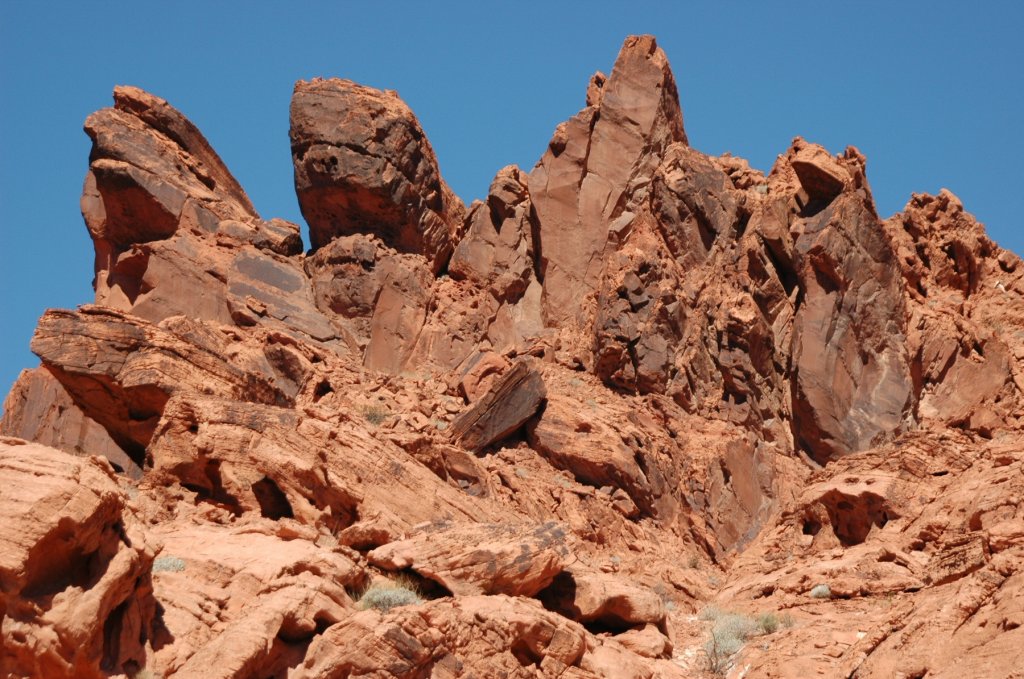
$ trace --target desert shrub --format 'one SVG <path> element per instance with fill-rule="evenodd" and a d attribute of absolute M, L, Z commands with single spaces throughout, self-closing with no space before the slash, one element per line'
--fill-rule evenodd
<path fill-rule="evenodd" d="M 733 657 L 743 646 L 747 639 L 758 634 L 760 630 L 756 621 L 751 617 L 733 613 L 721 613 L 715 620 L 708 639 L 704 646 L 710 671 L 717 673 L 723 673 L 730 667 Z"/>
<path fill-rule="evenodd" d="M 788 627 L 792 625 L 792 619 L 788 614 L 780 618 L 776 613 L 764 613 L 754 617 L 726 611 L 714 606 L 708 606 L 698 614 L 698 619 L 714 622 L 704 648 L 709 670 L 715 673 L 724 674 L 731 665 L 733 657 L 750 638 L 775 632 L 782 626 Z"/>
<path fill-rule="evenodd" d="M 756 620 L 758 627 L 763 634 L 771 634 L 778 630 L 780 626 L 780 618 L 774 613 L 764 613 L 757 616 Z"/>
<path fill-rule="evenodd" d="M 832 595 L 830 588 L 827 584 L 822 583 L 817 585 L 811 589 L 810 594 L 811 597 L 819 599 L 829 599 Z"/>
<path fill-rule="evenodd" d="M 792 615 L 788 612 L 780 616 L 773 612 L 759 614 L 756 618 L 756 622 L 759 629 L 762 634 L 771 634 L 777 631 L 781 628 L 788 628 L 793 627 L 794 623 Z"/>
<path fill-rule="evenodd" d="M 722 610 L 716 606 L 710 605 L 699 611 L 697 616 L 699 620 L 706 621 L 715 621 L 725 613 Z"/>
<path fill-rule="evenodd" d="M 416 584 L 405 578 L 397 578 L 397 579 L 384 582 L 376 582 L 363 591 L 358 600 L 359 609 L 367 609 L 371 608 L 384 612 L 400 606 L 414 605 L 424 602 Z"/>
<path fill-rule="evenodd" d="M 388 417 L 388 412 L 383 406 L 377 405 L 364 405 L 361 409 L 363 415 L 367 422 L 375 426 L 379 425 Z"/>
<path fill-rule="evenodd" d="M 183 559 L 177 557 L 167 556 L 163 556 L 155 559 L 152 568 L 152 573 L 167 572 L 180 572 L 185 570 L 185 563 Z"/>

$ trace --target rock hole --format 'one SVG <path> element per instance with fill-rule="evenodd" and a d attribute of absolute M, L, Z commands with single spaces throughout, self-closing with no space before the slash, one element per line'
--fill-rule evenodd
<path fill-rule="evenodd" d="M 580 611 L 574 604 L 577 586 L 574 578 L 571 573 L 563 571 L 557 575 L 547 587 L 538 592 L 535 596 L 547 610 L 557 613 L 575 621 L 579 617 Z"/>
<path fill-rule="evenodd" d="M 732 475 L 727 466 L 723 458 L 718 461 L 723 478 L 723 482 L 726 486 L 730 485 Z"/>
<path fill-rule="evenodd" d="M 314 402 L 319 402 L 325 395 L 335 392 L 329 381 L 323 380 L 315 387 L 313 396 Z"/>
<path fill-rule="evenodd" d="M 103 627 L 103 653 L 100 665 L 101 669 L 109 673 L 115 673 L 122 669 L 116 666 L 121 654 L 121 640 L 123 624 L 123 619 L 131 600 L 127 599 L 110 613 Z"/>
<path fill-rule="evenodd" d="M 262 516 L 274 520 L 278 520 L 282 518 L 294 518 L 293 510 L 285 494 L 275 482 L 267 476 L 252 485 L 252 491 L 260 507 Z"/>
<path fill-rule="evenodd" d="M 799 205 L 798 215 L 803 218 L 812 217 L 820 213 L 824 210 L 831 204 L 832 200 L 824 198 L 811 198 L 804 204 L 798 200 L 798 207 Z"/>
<path fill-rule="evenodd" d="M 739 239 L 744 235 L 748 225 L 751 215 L 745 211 L 740 217 L 736 225 L 736 238 Z"/>
<path fill-rule="evenodd" d="M 819 286 L 825 293 L 830 295 L 839 291 L 841 287 L 839 275 L 830 265 L 832 263 L 826 263 L 819 259 L 812 260 L 815 279 Z"/>
<path fill-rule="evenodd" d="M 822 527 L 821 523 L 813 519 L 804 519 L 802 526 L 802 534 L 816 536 Z"/>
<path fill-rule="evenodd" d="M 220 460 L 207 460 L 202 469 L 203 478 L 196 480 L 199 482 L 181 482 L 182 486 L 197 494 L 199 501 L 214 504 L 228 511 L 237 517 L 243 513 L 236 497 L 227 492 L 223 485 L 220 470 Z"/>
<path fill-rule="evenodd" d="M 884 527 L 891 518 L 898 518 L 885 504 L 884 499 L 873 493 L 865 492 L 855 496 L 846 495 L 836 490 L 832 490 L 825 494 L 820 501 L 828 514 L 833 532 L 845 547 L 863 543 L 872 529 Z"/>
<path fill-rule="evenodd" d="M 531 648 L 525 639 L 519 638 L 514 642 L 510 648 L 512 654 L 521 665 L 525 667 L 539 665 L 542 659 L 541 655 Z"/>
<path fill-rule="evenodd" d="M 696 218 L 698 231 L 705 252 L 710 252 L 714 243 L 717 233 L 706 223 L 704 219 Z"/>
<path fill-rule="evenodd" d="M 783 263 L 783 257 L 788 261 L 789 259 L 781 245 L 777 246 L 781 252 L 776 252 L 771 243 L 765 242 L 761 239 L 764 246 L 763 250 L 775 271 L 785 291 L 787 297 L 789 297 L 798 284 L 798 278 L 792 267 Z"/>

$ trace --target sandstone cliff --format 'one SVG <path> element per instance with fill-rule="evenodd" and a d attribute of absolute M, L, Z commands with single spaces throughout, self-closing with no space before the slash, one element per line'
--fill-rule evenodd
<path fill-rule="evenodd" d="M 81 209 L 95 248 L 95 305 L 45 312 L 31 344 L 42 365 L 23 372 L 4 404 L 0 433 L 0 609 L 3 676 L 330 677 L 684 677 L 716 672 L 745 677 L 1011 677 L 1024 661 L 1024 264 L 993 243 L 952 192 L 912 196 L 903 212 L 883 220 L 875 209 L 863 155 L 851 146 L 838 156 L 797 137 L 766 176 L 736 157 L 711 157 L 689 146 L 676 84 L 666 56 L 651 36 L 627 37 L 610 75 L 594 74 L 582 110 L 559 127 L 533 170 L 509 166 L 497 172 L 486 198 L 466 207 L 447 186 L 421 125 L 399 95 L 336 79 L 296 83 L 290 111 L 295 187 L 313 246 L 305 253 L 297 224 L 259 217 L 241 186 L 195 126 L 167 102 L 133 87 L 116 87 L 113 106 L 87 118 L 92 144 Z M 400 577 L 420 590 L 405 606 L 367 606 L 364 591 Z M 723 619 L 751 625 L 725 639 Z"/>

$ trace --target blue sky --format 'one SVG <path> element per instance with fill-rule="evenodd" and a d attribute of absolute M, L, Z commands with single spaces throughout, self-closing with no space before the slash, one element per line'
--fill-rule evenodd
<path fill-rule="evenodd" d="M 867 155 L 869 179 L 883 217 L 901 209 L 913 191 L 954 190 L 1000 245 L 1024 253 L 1019 202 L 1024 151 L 1024 3 L 1012 2 L 706 2 L 400 2 L 14 2 L 0 3 L 0 282 L 0 393 L 5 393 L 22 368 L 38 364 L 27 348 L 36 320 L 47 307 L 70 307 L 91 301 L 92 247 L 77 207 L 90 147 L 81 125 L 89 113 L 110 104 L 113 85 L 132 83 L 168 100 L 198 125 L 247 191 L 261 215 L 302 222 L 293 188 L 288 136 L 288 104 L 295 79 L 341 76 L 377 87 L 396 89 L 416 112 L 435 149 L 445 178 L 465 201 L 483 196 L 495 171 L 511 162 L 530 169 L 540 156 L 556 124 L 583 107 L 587 79 L 596 70 L 609 71 L 623 38 L 630 33 L 654 33 L 673 64 L 691 145 L 707 153 L 734 152 L 765 171 L 797 134 L 837 152 L 852 143 Z"/>

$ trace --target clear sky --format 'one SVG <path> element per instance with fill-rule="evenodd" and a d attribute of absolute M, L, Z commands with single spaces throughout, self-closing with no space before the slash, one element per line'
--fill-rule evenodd
<path fill-rule="evenodd" d="M 416 112 L 437 153 L 444 177 L 465 201 L 483 197 L 495 171 L 510 162 L 531 169 L 557 125 L 583 106 L 588 77 L 596 70 L 608 72 L 626 34 L 654 33 L 673 65 L 691 145 L 707 153 L 734 152 L 766 172 L 797 134 L 837 152 L 852 143 L 867 155 L 869 179 L 883 217 L 901 209 L 913 191 L 954 190 L 1000 245 L 1024 253 L 1021 215 L 1024 94 L 1024 2 L 896 1 L 833 3 L 816 1 L 598 2 L 513 1 L 497 2 L 210 2 L 56 2 L 6 0 L 0 4 L 0 225 L 0 394 L 4 394 L 21 369 L 39 363 L 27 348 L 36 321 L 46 307 L 70 307 L 90 301 L 93 253 L 77 204 L 91 146 L 81 126 L 88 113 L 110 104 L 114 84 L 134 84 L 168 100 L 200 128 L 247 191 L 262 216 L 302 222 L 293 188 L 288 133 L 288 106 L 295 79 L 342 76 L 376 87 L 396 89 Z"/>

